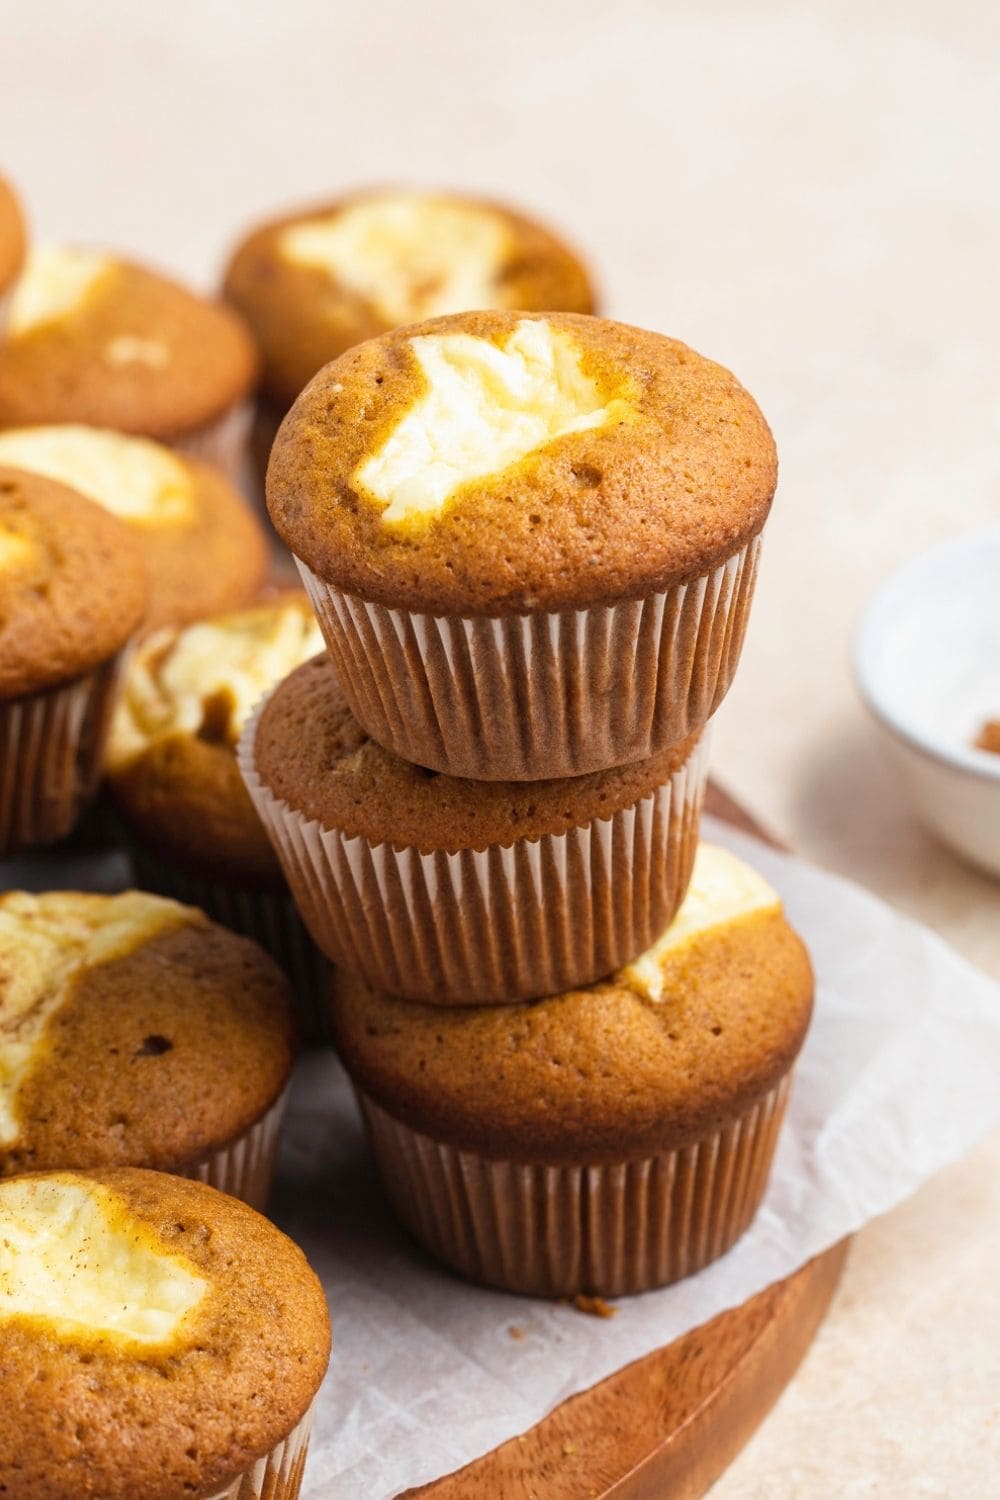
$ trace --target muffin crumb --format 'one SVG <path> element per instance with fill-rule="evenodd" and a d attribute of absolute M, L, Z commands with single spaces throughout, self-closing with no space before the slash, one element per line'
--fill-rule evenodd
<path fill-rule="evenodd" d="M 984 721 L 977 738 L 973 741 L 975 748 L 1000 755 L 1000 718 Z"/>

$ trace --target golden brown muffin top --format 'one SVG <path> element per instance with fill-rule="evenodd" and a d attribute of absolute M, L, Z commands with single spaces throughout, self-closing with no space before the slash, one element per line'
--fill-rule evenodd
<path fill-rule="evenodd" d="M 184 628 L 165 628 L 146 637 L 133 655 L 112 726 L 107 755 L 109 779 L 116 804 L 138 837 L 148 846 L 201 873 L 281 885 L 280 866 L 240 777 L 233 749 L 257 700 L 287 673 L 322 648 L 322 639 L 305 592 L 287 589 L 239 611 L 196 622 Z"/>
<path fill-rule="evenodd" d="M 274 796 L 327 829 L 378 844 L 452 853 L 561 834 L 628 808 L 666 782 L 693 752 L 699 734 L 660 754 L 627 766 L 573 778 L 530 782 L 479 782 L 440 774 L 411 764 L 369 738 L 351 714 L 330 660 L 323 654 L 293 672 L 270 695 L 257 722 L 252 753 L 256 773 Z"/>
<path fill-rule="evenodd" d="M 19 201 L 10 183 L 0 175 L 0 295 L 4 294 L 20 272 L 25 252 L 26 236 L 24 220 Z"/>
<path fill-rule="evenodd" d="M 294 1049 L 291 994 L 282 972 L 256 944 L 210 922 L 199 910 L 135 890 L 115 896 L 8 891 L 0 895 L 0 1176 L 30 1170 L 136 1165 L 175 1171 L 201 1160 L 245 1131 L 275 1103 L 290 1075 Z"/>
<path fill-rule="evenodd" d="M 0 1491 L 20 1500 L 172 1500 L 213 1495 L 276 1446 L 306 1414 L 329 1360 L 330 1323 L 323 1289 L 299 1248 L 268 1221 L 242 1203 L 202 1184 L 152 1172 L 123 1169 L 88 1175 L 69 1173 L 30 1175 L 0 1183 L 0 1348 Z"/>
<path fill-rule="evenodd" d="M 272 449 L 267 485 L 269 510 L 281 537 L 321 578 L 344 591 L 384 605 L 437 614 L 490 615 L 580 608 L 644 595 L 702 575 L 741 549 L 764 525 L 776 484 L 776 456 L 770 432 L 755 402 L 729 372 L 676 341 L 617 323 L 581 316 L 479 311 L 396 330 L 352 349 L 317 375 L 287 415 Z"/>
<path fill-rule="evenodd" d="M 148 600 L 147 572 L 139 543 L 126 526 L 64 484 L 0 464 L 0 701 L 71 681 L 114 656 L 141 622 Z"/>
<path fill-rule="evenodd" d="M 70 424 L 0 430 L 0 464 L 10 464 L 69 484 L 126 522 L 141 542 L 150 578 L 150 601 L 145 623 L 149 629 L 165 623 L 181 623 L 243 604 L 259 590 L 269 562 L 266 534 L 240 493 L 219 470 L 149 440 L 86 425 Z"/>
<path fill-rule="evenodd" d="M 648 954 L 604 982 L 539 1001 L 507 1006 L 441 1009 L 380 994 L 346 973 L 337 974 L 332 1004 L 333 1037 L 343 1061 L 360 1087 L 395 1118 L 434 1138 L 499 1159 L 580 1164 L 645 1157 L 684 1146 L 731 1121 L 774 1087 L 789 1068 L 803 1043 L 811 1013 L 813 980 L 807 951 L 782 914 L 777 895 L 747 866 L 724 851 L 701 846 L 689 894 L 665 937 Z"/>
<path fill-rule="evenodd" d="M 110 254 L 74 247 L 41 246 L 31 251 L 13 293 L 7 337 L 0 349 L 0 426 L 64 423 L 86 423 L 164 439 L 176 438 L 215 420 L 249 393 L 257 377 L 258 357 L 252 340 L 240 317 L 226 305 L 202 298 L 167 278 Z"/>
<path fill-rule="evenodd" d="M 514 308 L 592 313 L 596 298 L 585 267 L 565 242 L 541 225 L 504 205 L 458 194 L 385 188 L 357 192 L 271 221 L 249 235 L 235 250 L 225 277 L 224 293 L 246 318 L 264 354 L 264 389 L 286 407 L 319 369 L 352 346 L 398 325 L 473 308 Z"/>

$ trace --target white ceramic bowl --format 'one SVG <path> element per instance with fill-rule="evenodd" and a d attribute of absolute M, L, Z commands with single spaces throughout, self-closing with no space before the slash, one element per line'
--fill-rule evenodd
<path fill-rule="evenodd" d="M 875 721 L 886 750 L 920 819 L 949 846 L 983 869 L 1000 876 L 1000 756 L 974 748 L 973 742 L 985 721 L 1000 718 L 1000 527 L 1000 523 L 955 539 L 923 555 L 889 579 L 873 599 L 861 619 L 855 640 L 854 667 L 858 688 Z"/>

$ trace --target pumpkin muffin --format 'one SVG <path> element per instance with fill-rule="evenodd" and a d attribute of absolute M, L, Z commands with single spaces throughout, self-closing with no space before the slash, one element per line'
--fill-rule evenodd
<path fill-rule="evenodd" d="M 0 175 L 0 334 L 4 329 L 8 307 L 8 295 L 21 269 L 25 251 L 25 225 L 19 201 L 11 185 Z"/>
<path fill-rule="evenodd" d="M 268 567 L 268 543 L 263 529 L 235 487 L 217 467 L 181 455 L 151 441 L 81 424 L 0 430 L 0 461 L 71 485 L 127 523 L 141 543 L 150 576 L 151 597 L 145 623 L 149 629 L 166 623 L 181 623 L 245 603 L 259 591 Z"/>
<path fill-rule="evenodd" d="M 258 376 L 258 358 L 252 338 L 238 315 L 224 304 L 205 299 L 163 276 L 108 253 L 68 246 L 40 246 L 31 251 L 13 293 L 6 340 L 0 349 L 0 427 L 81 423 L 154 438 L 235 473 L 241 458 L 249 416 L 248 398 Z"/>
<path fill-rule="evenodd" d="M 147 610 L 148 588 L 140 544 L 126 526 L 78 493 L 47 478 L 0 465 L 0 858 L 35 845 L 50 843 L 68 833 L 95 792 L 125 649 Z"/>
<path fill-rule="evenodd" d="M 595 296 L 587 273 L 574 251 L 546 228 L 506 206 L 461 195 L 388 188 L 356 192 L 319 206 L 286 215 L 255 230 L 236 249 L 225 275 L 224 294 L 246 319 L 263 353 L 263 389 L 280 414 L 318 370 L 352 346 L 396 326 L 472 308 L 562 309 L 586 313 L 594 311 Z"/>
<path fill-rule="evenodd" d="M 290 675 L 272 692 L 240 741 L 240 765 L 255 805 L 280 857 L 301 914 L 320 949 L 379 987 L 413 999 L 462 1006 L 529 998 L 599 978 L 647 947 L 673 915 L 686 890 L 696 843 L 708 754 L 696 733 L 679 745 L 633 765 L 576 779 L 522 784 L 472 782 L 433 773 L 403 760 L 371 739 L 353 717 L 328 657 L 322 655 Z"/>
<path fill-rule="evenodd" d="M 356 1086 L 385 1190 L 404 1223 L 427 1249 L 469 1278 L 523 1294 L 557 1297 L 585 1293 L 615 1296 L 646 1290 L 695 1272 L 726 1251 L 748 1227 L 762 1199 L 789 1090 L 790 1073 L 810 1020 L 813 982 L 805 947 L 784 919 L 778 896 L 752 869 L 721 849 L 700 846 L 689 893 L 672 925 L 642 958 L 602 983 L 524 1005 L 450 1011 L 414 1005 L 371 990 L 360 980 L 339 972 L 332 1003 L 334 1040 Z"/>
<path fill-rule="evenodd" d="M 146 637 L 132 657 L 109 740 L 107 770 L 111 795 L 129 837 L 138 884 L 199 906 L 214 919 L 261 942 L 294 981 L 307 1037 L 315 1038 L 325 1030 L 325 993 L 329 967 L 303 926 L 277 859 L 237 768 L 235 745 L 258 699 L 290 671 L 322 649 L 322 639 L 305 594 L 289 590 L 235 612 L 180 627 L 163 628 Z"/>
<path fill-rule="evenodd" d="M 759 539 L 777 482 L 774 442 L 756 403 L 728 372 L 673 339 L 582 315 L 475 312 L 401 329 L 356 347 L 321 372 L 296 401 L 273 446 L 268 477 L 268 506 L 279 533 L 296 555 L 354 714 L 372 736 L 411 761 L 466 778 L 515 780 L 584 774 L 654 755 L 700 728 L 720 704 L 736 668 L 754 585 Z"/>
<path fill-rule="evenodd" d="M 145 1171 L 122 1169 L 91 1174 L 47 1173 L 0 1182 L 0 1492 L 18 1500 L 193 1500 L 294 1500 L 300 1491 L 314 1400 L 329 1359 L 331 1325 L 322 1287 L 297 1246 L 253 1209 L 202 1184 Z"/>
<path fill-rule="evenodd" d="M 101 1169 L 112 1166 L 148 1167 L 199 1178 L 262 1207 L 269 1191 L 286 1088 L 293 1063 L 293 1024 L 289 986 L 275 965 L 255 944 L 208 921 L 203 913 L 158 896 L 132 891 L 113 896 L 60 892 L 37 895 L 10 890 L 0 894 L 0 1177 L 41 1169 Z"/>

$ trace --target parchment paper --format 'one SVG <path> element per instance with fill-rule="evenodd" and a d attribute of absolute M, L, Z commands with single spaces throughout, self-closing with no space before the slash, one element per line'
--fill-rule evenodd
<path fill-rule="evenodd" d="M 383 1500 L 451 1471 L 530 1426 L 568 1396 L 758 1291 L 902 1200 L 1000 1121 L 1000 989 L 931 934 L 857 888 L 706 819 L 702 833 L 752 861 L 782 893 L 790 918 L 810 944 L 820 981 L 815 1019 L 798 1071 L 789 1115 L 765 1205 L 748 1234 L 724 1259 L 686 1283 L 621 1302 L 612 1320 L 593 1319 L 569 1308 L 474 1289 L 435 1266 L 398 1231 L 381 1202 L 347 1085 L 334 1058 L 314 1054 L 302 1062 L 283 1148 L 282 1182 L 272 1207 L 276 1219 L 303 1245 L 327 1286 L 334 1323 L 334 1356 L 322 1395 L 304 1490 L 305 1500 Z"/>
<path fill-rule="evenodd" d="M 728 846 L 758 867 L 782 894 L 789 917 L 810 945 L 818 976 L 817 1004 L 765 1204 L 749 1232 L 726 1257 L 690 1281 L 620 1303 L 610 1321 L 585 1316 L 574 1309 L 475 1289 L 434 1265 L 399 1231 L 382 1203 L 346 1079 L 330 1053 L 308 1054 L 299 1064 L 282 1150 L 280 1180 L 270 1212 L 303 1246 L 327 1287 L 334 1325 L 334 1356 L 320 1399 L 303 1500 L 389 1500 L 405 1489 L 448 1473 L 532 1425 L 562 1400 L 757 1292 L 896 1204 L 1000 1123 L 1000 988 L 947 947 L 939 938 L 854 886 L 782 854 L 711 819 L 703 820 L 703 836 Z M 11 862 L 0 869 L 0 887 L 120 889 L 129 880 L 126 861 L 114 852 Z"/>

